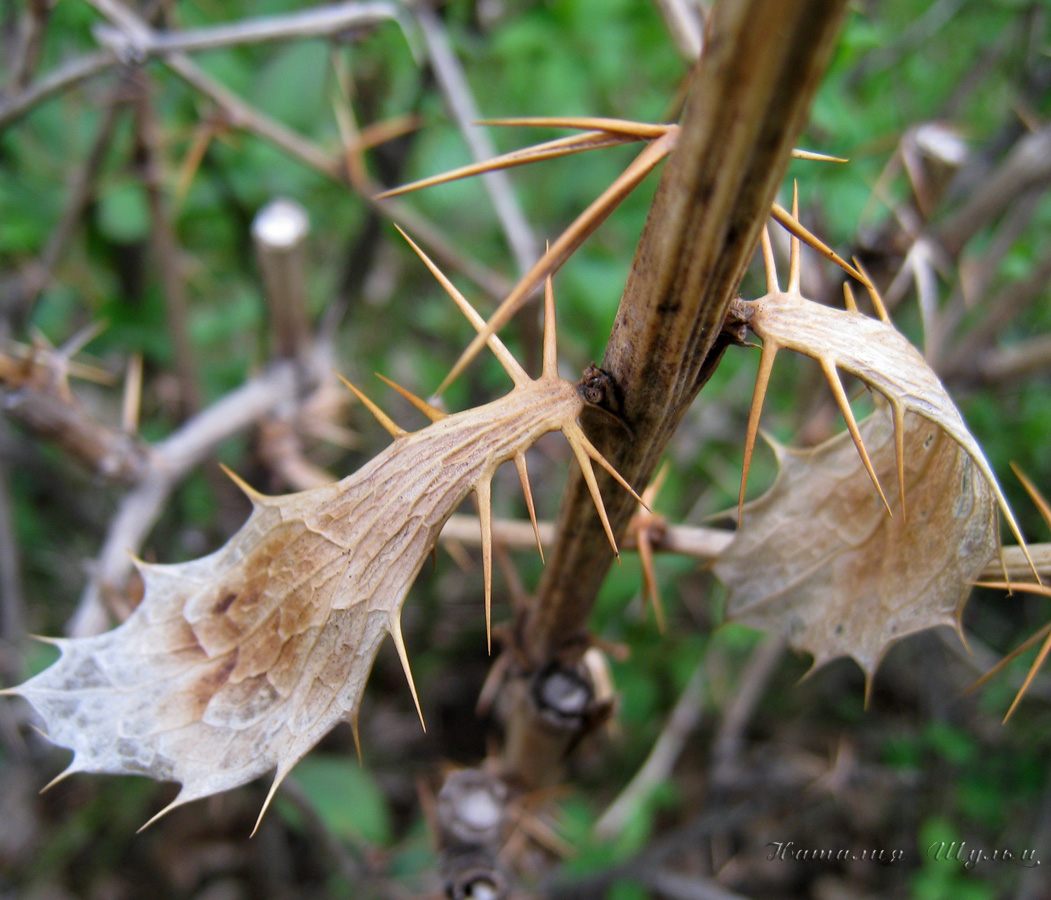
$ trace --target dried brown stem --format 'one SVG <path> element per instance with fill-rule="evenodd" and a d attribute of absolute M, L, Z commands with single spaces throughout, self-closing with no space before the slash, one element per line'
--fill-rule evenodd
<path fill-rule="evenodd" d="M 44 100 L 104 71 L 117 63 L 116 55 L 109 51 L 99 51 L 70 61 L 13 97 L 7 98 L 0 102 L 0 129 L 15 121 Z"/>
<path fill-rule="evenodd" d="M 591 433 L 617 458 L 617 468 L 638 486 L 648 480 L 664 447 L 699 389 L 706 358 L 721 331 L 731 297 L 752 254 L 831 47 L 843 4 L 834 0 L 729 5 L 716 10 L 712 42 L 695 75 L 678 142 L 666 169 L 640 243 L 602 365 L 624 394 L 624 414 L 635 440 L 625 443 L 622 429 L 609 422 L 596 423 Z M 595 538 L 599 535 L 583 512 L 580 484 L 573 484 L 560 517 L 560 548 L 545 570 L 538 609 L 527 625 L 526 649 L 539 660 L 583 634 L 586 615 L 611 559 Z M 633 511 L 631 503 L 616 499 L 613 519 L 622 527 Z"/>
<path fill-rule="evenodd" d="M 978 231 L 1007 211 L 1020 196 L 1031 191 L 1046 189 L 1051 180 L 1051 124 L 1036 132 L 1026 135 L 1017 141 L 1001 165 L 973 194 L 967 203 L 938 230 L 937 236 L 941 244 L 953 255 L 957 255 Z"/>
<path fill-rule="evenodd" d="M 141 174 L 151 221 L 150 238 L 153 260 L 158 273 L 165 302 L 167 321 L 174 352 L 174 366 L 179 383 L 180 403 L 184 416 L 201 408 L 201 396 L 194 350 L 189 334 L 188 299 L 182 268 L 181 254 L 164 195 L 161 133 L 153 107 L 152 86 L 145 70 L 137 69 L 133 73 L 138 95 L 135 100 L 138 150 L 141 157 Z"/>
<path fill-rule="evenodd" d="M 624 394 L 624 417 L 635 438 L 626 443 L 622 429 L 608 422 L 588 422 L 593 441 L 636 487 L 648 481 L 679 422 L 714 365 L 712 354 L 722 330 L 730 301 L 755 247 L 830 53 L 845 5 L 841 0 L 752 0 L 718 7 L 714 15 L 710 41 L 694 75 L 677 146 L 665 170 L 639 245 L 602 365 Z M 575 658 L 587 646 L 586 619 L 613 557 L 587 506 L 587 493 L 580 479 L 572 479 L 559 518 L 560 540 L 545 569 L 535 608 L 520 629 L 522 656 L 538 666 L 555 657 Z M 537 741 L 523 740 L 505 752 L 505 765 L 528 785 L 555 778 L 566 743 L 555 738 L 540 752 Z M 611 519 L 621 531 L 635 509 L 629 498 L 609 490 Z M 519 705 L 516 715 L 529 717 L 528 706 Z M 517 753 L 529 747 L 531 757 Z"/>
<path fill-rule="evenodd" d="M 51 231 L 44 249 L 39 258 L 26 273 L 15 313 L 21 319 L 28 316 L 40 294 L 49 284 L 55 269 L 65 252 L 78 227 L 85 208 L 92 198 L 96 178 L 109 147 L 122 105 L 119 100 L 126 92 L 123 85 L 118 85 L 112 91 L 109 102 L 105 103 L 101 119 L 87 157 L 74 172 L 68 189 L 66 203 L 60 220 Z"/>
<path fill-rule="evenodd" d="M 655 552 L 679 554 L 703 561 L 715 560 L 733 540 L 734 531 L 723 529 L 681 525 L 666 525 L 659 534 L 651 535 L 651 546 Z M 1032 581 L 1033 571 L 1020 546 L 1011 546 L 1003 548 L 1003 565 L 998 557 L 989 561 L 980 576 L 984 581 L 1002 578 L 1005 565 L 1010 579 L 1017 582 Z M 509 549 L 534 550 L 537 543 L 532 524 L 527 520 L 513 520 L 494 518 L 492 523 L 494 540 Z M 442 537 L 469 546 L 477 546 L 480 542 L 478 519 L 467 515 L 452 515 L 443 529 Z M 1036 569 L 1042 578 L 1051 578 L 1051 543 L 1027 544 Z M 556 542 L 556 523 L 540 520 L 537 524 L 537 532 L 544 549 L 552 548 Z M 617 542 L 622 552 L 638 550 L 637 534 L 628 529 Z"/>
<path fill-rule="evenodd" d="M 29 0 L 23 17 L 20 37 L 15 53 L 10 80 L 5 90 L 6 93 L 22 90 L 28 83 L 37 67 L 51 10 L 51 3 L 47 0 Z"/>
<path fill-rule="evenodd" d="M 20 556 L 9 487 L 11 471 L 7 456 L 7 429 L 5 423 L 0 420 L 0 640 L 19 646 L 26 633 L 24 593 L 22 587 Z"/>

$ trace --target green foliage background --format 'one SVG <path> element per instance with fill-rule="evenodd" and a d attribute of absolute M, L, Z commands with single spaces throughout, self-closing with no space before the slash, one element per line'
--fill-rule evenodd
<path fill-rule="evenodd" d="M 147 66 L 163 140 L 164 174 L 190 297 L 190 331 L 203 395 L 214 401 L 266 362 L 266 308 L 248 229 L 255 212 L 276 195 L 296 198 L 312 216 L 308 294 L 316 315 L 341 304 L 337 366 L 407 421 L 410 414 L 369 376 L 377 370 L 426 396 L 446 372 L 470 333 L 431 279 L 384 223 L 378 242 L 362 199 L 250 134 L 218 127 L 188 184 L 186 162 L 216 116 L 213 106 L 156 62 Z M 799 685 L 806 661 L 784 659 L 747 736 L 758 748 L 824 757 L 847 748 L 860 760 L 856 775 L 907 793 L 844 835 L 906 850 L 906 863 L 882 871 L 835 875 L 885 896 L 993 898 L 1016 888 L 1021 868 L 992 864 L 970 870 L 925 858 L 924 848 L 941 839 L 1022 849 L 1040 838 L 1040 794 L 1048 792 L 1046 690 L 1005 729 L 997 725 L 1025 668 L 1020 662 L 975 698 L 936 695 L 947 683 L 931 674 L 952 659 L 937 640 L 925 635 L 891 651 L 868 712 L 857 667 L 836 662 Z M 1047 64 L 1049 5 L 1037 2 L 962 2 L 935 28 L 935 6 L 918 0 L 856 3 L 813 111 L 805 146 L 851 159 L 844 167 L 794 162 L 805 220 L 842 253 L 892 220 L 871 190 L 907 129 L 947 117 L 976 153 L 995 155 L 1007 130 L 1051 115 L 1048 92 L 1026 93 L 1026 78 Z M 410 597 L 405 628 L 431 731 L 421 736 L 393 653 L 381 655 L 362 720 L 365 766 L 358 770 L 347 735 L 338 733 L 301 767 L 295 799 L 280 802 L 258 843 L 291 847 L 281 877 L 304 897 L 357 896 L 331 853 L 316 846 L 320 826 L 374 877 L 367 889 L 384 898 L 427 884 L 434 860 L 416 799 L 415 778 L 434 776 L 441 759 L 473 764 L 484 752 L 484 735 L 469 710 L 486 671 L 479 571 L 462 572 L 444 557 Z M 597 634 L 632 651 L 612 669 L 621 698 L 618 734 L 605 749 L 588 751 L 573 790 L 560 804 L 559 829 L 580 851 L 566 870 L 584 879 L 641 850 L 702 807 L 711 733 L 760 637 L 721 622 L 719 587 L 690 560 L 666 558 L 657 565 L 674 628 L 661 635 L 639 600 L 639 568 L 632 559 L 609 578 L 592 621 Z M 244 847 L 260 788 L 180 811 L 140 838 L 133 831 L 163 803 L 164 790 L 132 779 L 75 778 L 38 802 L 30 795 L 64 764 L 37 739 L 5 737 L 0 743 L 3 801 L 28 810 L 29 845 L 22 847 L 0 825 L 0 898 L 137 896 L 206 897 L 221 881 L 231 897 L 277 897 L 257 844 Z M 485 116 L 594 115 L 652 121 L 673 119 L 686 70 L 654 5 L 640 0 L 561 0 L 476 4 L 455 0 L 440 11 Z M 159 440 L 178 424 L 171 393 L 173 350 L 129 115 L 118 118 L 78 232 L 32 309 L 5 306 L 5 340 L 61 343 L 92 322 L 107 323 L 87 352 L 98 365 L 119 374 L 132 354 L 142 354 L 146 369 L 141 435 Z M 464 143 L 404 35 L 392 22 L 335 44 L 315 39 L 210 51 L 195 57 L 208 73 L 266 113 L 330 150 L 339 146 L 334 106 L 343 103 L 333 60 L 353 76 L 353 111 L 362 126 L 411 112 L 423 119 L 418 133 L 368 155 L 373 173 L 408 181 L 469 162 Z M 87 476 L 59 452 L 10 425 L 3 435 L 31 632 L 61 633 L 122 490 Z M 0 297 L 8 300 L 61 221 L 74 173 L 91 151 L 108 105 L 121 97 L 119 71 L 55 96 L 0 131 Z M 729 353 L 670 451 L 670 477 L 656 508 L 674 521 L 699 522 L 735 501 L 744 421 L 758 354 L 746 349 Z M 600 358 L 656 179 L 649 180 L 567 264 L 556 280 L 562 361 L 567 373 Z M 1046 368 L 1022 383 L 950 386 L 1033 539 L 1048 540 L 1047 530 L 1006 468 L 1014 460 L 1045 491 L 1051 483 L 1051 395 Z M 705 721 L 671 782 L 643 804 L 616 845 L 598 845 L 588 835 L 597 816 L 646 758 L 673 703 L 699 661 L 709 670 Z M 620 172 L 633 151 L 621 148 L 517 170 L 512 176 L 518 198 L 540 238 L 553 238 Z M 182 485 L 148 543 L 150 555 L 165 562 L 193 557 L 220 544 L 244 512 L 202 471 Z M 480 183 L 465 180 L 410 199 L 464 253 L 514 278 L 507 246 Z M 965 623 L 983 644 L 1002 654 L 1047 618 L 1046 603 L 983 593 L 970 604 Z M 816 409 L 811 363 L 779 361 L 762 425 L 784 441 L 799 435 Z M 90 32 L 101 20 L 86 2 L 65 0 L 54 7 L 39 71 L 96 48 Z M 288 1 L 167 4 L 170 25 L 187 28 L 296 10 Z M 1002 262 L 1001 280 L 1023 279 L 1048 251 L 1051 206 L 1045 193 L 1032 223 Z M 356 406 L 349 413 L 361 445 L 349 453 L 319 446 L 316 460 L 342 476 L 384 445 L 379 431 Z M 496 368 L 478 363 L 447 395 L 452 409 L 489 399 L 507 386 Z M 543 444 L 538 505 L 543 518 L 556 515 L 566 460 Z M 208 841 L 229 849 L 237 863 L 187 876 L 163 847 L 180 846 L 192 858 Z M 267 477 L 248 437 L 229 442 L 219 456 L 249 480 Z M 803 866 L 762 888 L 765 896 L 804 897 L 824 872 Z M 1047 291 L 1010 328 L 1007 341 L 1048 332 L 1051 314 Z M 105 421 L 116 422 L 120 389 L 77 383 L 75 388 Z M 550 131 L 492 130 L 501 151 L 550 136 Z M 32 671 L 47 663 L 49 650 L 21 645 L 3 651 Z M 922 339 L 911 298 L 894 315 L 904 331 Z M 526 585 L 536 583 L 540 563 L 526 553 L 515 557 Z M 497 501 L 507 514 L 524 514 L 509 481 Z M 772 460 L 758 462 L 752 490 L 772 478 Z M 908 183 L 900 176 L 888 187 L 892 198 L 908 201 Z M 24 3 L 2 13 L 9 37 Z M 645 896 L 627 880 L 611 896 Z M 458 280 L 485 313 L 493 304 Z M 747 297 L 762 290 L 754 273 L 742 288 Z M 524 340 L 512 329 L 508 341 L 521 354 Z M 821 795 L 813 807 L 848 802 Z"/>

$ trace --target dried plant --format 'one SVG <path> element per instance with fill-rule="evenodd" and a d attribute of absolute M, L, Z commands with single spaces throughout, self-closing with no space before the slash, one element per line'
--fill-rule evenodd
<path fill-rule="evenodd" d="M 433 423 L 419 432 L 405 432 L 348 381 L 348 385 L 394 437 L 394 443 L 365 466 L 338 483 L 284 496 L 266 497 L 239 481 L 253 503 L 253 515 L 223 548 L 197 561 L 165 566 L 138 563 L 147 591 L 133 615 L 116 630 L 95 637 L 54 641 L 63 655 L 49 669 L 10 692 L 27 698 L 43 716 L 50 739 L 74 750 L 74 760 L 59 778 L 78 771 L 143 774 L 182 783 L 180 794 L 158 816 L 183 803 L 240 785 L 276 767 L 277 772 L 263 811 L 289 770 L 337 723 L 348 720 L 355 729 L 363 690 L 382 640 L 391 634 L 419 711 L 419 702 L 400 625 L 402 607 L 411 584 L 436 543 L 443 524 L 472 490 L 477 495 L 483 547 L 487 632 L 490 627 L 492 549 L 490 485 L 496 467 L 511 459 L 518 469 L 529 508 L 534 509 L 524 455 L 542 434 L 563 432 L 588 483 L 610 543 L 617 549 L 591 465 L 595 460 L 634 494 L 584 435 L 577 420 L 587 401 L 582 388 L 557 373 L 553 289 L 549 278 L 545 298 L 546 320 L 542 375 L 531 379 L 496 336 L 487 343 L 516 386 L 507 397 L 452 416 L 408 395 Z M 484 321 L 416 244 L 412 245 L 473 325 L 480 330 Z"/>

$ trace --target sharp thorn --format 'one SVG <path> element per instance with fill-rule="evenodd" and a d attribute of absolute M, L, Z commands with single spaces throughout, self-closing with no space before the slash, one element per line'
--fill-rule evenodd
<path fill-rule="evenodd" d="M 1051 505 L 1036 486 L 1016 463 L 1012 462 L 1009 464 L 1016 476 L 1022 484 L 1046 524 L 1051 528 Z"/>
<path fill-rule="evenodd" d="M 843 289 L 845 308 L 849 311 L 857 313 L 859 311 L 853 291 L 846 280 L 843 284 Z"/>
<path fill-rule="evenodd" d="M 403 637 L 399 618 L 390 620 L 390 630 L 416 708 L 424 732 L 426 732 L 426 726 L 416 688 L 414 682 Z"/>
<path fill-rule="evenodd" d="M 484 319 L 471 305 L 462 294 L 418 246 L 399 226 L 395 226 L 439 282 L 474 328 L 479 332 L 475 340 L 482 338 L 484 333 L 484 341 L 493 353 L 516 385 L 522 385 L 531 380 L 526 373 L 495 334 L 484 332 L 487 327 Z M 441 393 L 453 376 L 449 375 L 437 393 Z"/>
<path fill-rule="evenodd" d="M 1044 663 L 1051 648 L 1051 633 L 1049 633 L 1042 644 L 1036 658 L 1029 670 L 1024 681 L 1003 720 L 1006 723 L 1016 709 L 1024 695 L 1028 690 L 1037 673 Z"/>
<path fill-rule="evenodd" d="M 258 815 L 250 837 L 254 837 L 257 833 L 263 819 L 281 784 L 284 780 L 291 768 L 279 765 L 278 769 Z"/>
<path fill-rule="evenodd" d="M 534 502 L 530 484 L 525 456 L 524 452 L 518 452 L 513 459 L 519 475 L 522 486 L 540 557 L 544 563 L 544 555 L 535 510 Z"/>
<path fill-rule="evenodd" d="M 122 400 L 121 423 L 123 431 L 127 434 L 134 434 L 138 433 L 142 394 L 143 376 L 143 355 L 137 351 L 129 357 L 124 383 L 124 388 Z"/>
<path fill-rule="evenodd" d="M 641 182 L 644 178 L 670 151 L 674 143 L 674 132 L 670 131 L 644 148 L 619 177 L 571 223 L 548 250 L 518 282 L 464 351 L 436 392 L 441 394 L 475 357 L 485 343 L 517 313 L 539 281 L 549 273 L 553 273 Z"/>
<path fill-rule="evenodd" d="M 791 233 L 804 241 L 811 247 L 838 265 L 861 283 L 867 284 L 866 278 L 853 266 L 848 263 L 799 223 L 789 212 L 775 202 L 771 209 L 771 216 Z"/>
<path fill-rule="evenodd" d="M 351 727 L 359 765 L 363 765 L 363 759 L 362 748 L 360 739 L 358 713 L 357 710 L 349 723 Z"/>
<path fill-rule="evenodd" d="M 416 395 L 379 373 L 375 373 L 379 378 L 410 402 L 432 422 L 435 422 L 447 417 L 447 414 L 443 412 Z"/>
<path fill-rule="evenodd" d="M 738 505 L 738 525 L 740 525 L 742 515 L 747 482 L 763 404 L 776 354 L 780 348 L 771 338 L 765 338 L 751 403 L 746 431 L 741 484 Z"/>
<path fill-rule="evenodd" d="M 770 294 L 779 293 L 780 289 L 777 272 L 776 263 L 768 227 L 764 226 L 761 235 L 761 243 L 767 282 L 767 292 Z"/>
<path fill-rule="evenodd" d="M 375 194 L 375 199 L 384 200 L 419 190 L 491 172 L 561 157 L 589 150 L 621 145 L 638 138 L 602 131 L 593 131 L 586 134 L 572 136 L 525 147 L 481 162 L 474 163 Z"/>
<path fill-rule="evenodd" d="M 478 502 L 483 568 L 484 593 L 487 651 L 491 656 L 492 617 L 491 613 L 492 601 L 492 553 L 493 549 L 491 495 L 491 484 L 488 480 L 484 480 L 474 487 Z"/>
<path fill-rule="evenodd" d="M 669 132 L 678 130 L 678 125 L 645 123 L 606 117 L 513 117 L 481 120 L 475 124 L 508 127 L 536 127 L 567 128 L 605 132 L 641 140 L 652 140 L 663 136 Z"/>
<path fill-rule="evenodd" d="M 905 416 L 903 407 L 896 399 L 892 403 L 896 462 L 902 518 L 903 523 L 907 521 L 905 492 L 906 488 L 905 483 L 904 456 Z"/>
<path fill-rule="evenodd" d="M 828 382 L 847 425 L 849 431 L 865 467 L 889 515 L 893 515 L 891 509 L 875 472 L 873 468 L 855 419 L 834 363 L 830 358 L 822 357 L 820 361 Z"/>
<path fill-rule="evenodd" d="M 399 426 L 370 399 L 347 379 L 337 373 L 337 377 L 350 389 L 361 403 L 365 406 L 392 437 L 397 438 L 408 433 Z"/>
<path fill-rule="evenodd" d="M 800 264 L 800 241 L 797 235 L 793 235 L 790 241 L 790 259 L 788 292 L 798 294 L 800 290 L 801 269 Z M 792 214 L 794 219 L 798 222 L 799 211 L 798 196 L 798 181 L 793 181 L 793 199 Z"/>
<path fill-rule="evenodd" d="M 868 274 L 856 256 L 853 260 L 855 266 L 862 277 L 859 279 L 866 289 L 879 319 L 885 323 L 890 325 L 890 318 L 883 302 L 882 298 Z"/>
<path fill-rule="evenodd" d="M 181 792 L 175 799 L 154 815 L 148 819 L 145 823 L 136 830 L 136 835 L 141 833 L 184 802 L 181 798 Z M 254 828 L 252 834 L 255 834 Z M 257 821 L 256 827 L 259 826 Z"/>
<path fill-rule="evenodd" d="M 649 511 L 648 501 L 637 493 L 634 489 L 591 443 L 581 431 L 579 437 L 585 451 L 591 459 L 598 463 L 605 471 L 641 505 Z"/>
<path fill-rule="evenodd" d="M 572 449 L 588 488 L 606 535 L 614 554 L 618 560 L 620 555 L 612 529 L 610 525 L 591 462 L 591 458 L 584 445 L 591 446 L 575 422 L 572 428 L 566 427 L 563 431 Z"/>
<path fill-rule="evenodd" d="M 645 531 L 641 531 L 637 537 L 637 548 L 642 569 L 644 588 L 644 596 L 648 597 L 652 604 L 659 632 L 663 635 L 666 631 L 665 619 L 655 573 L 653 549 L 649 538 Z"/>
<path fill-rule="evenodd" d="M 40 789 L 39 794 L 43 794 L 64 780 L 71 775 L 79 771 L 75 766 L 75 759 L 68 767 L 52 779 Z"/>
<path fill-rule="evenodd" d="M 796 159 L 816 161 L 820 161 L 842 163 L 848 163 L 848 159 L 801 149 L 793 149 L 792 153 L 792 157 Z"/>
<path fill-rule="evenodd" d="M 218 463 L 221 469 L 247 497 L 254 506 L 260 506 L 265 504 L 269 498 L 252 487 L 238 475 L 224 464 Z"/>
<path fill-rule="evenodd" d="M 542 376 L 549 378 L 558 378 L 555 310 L 552 275 L 548 274 L 545 280 L 544 311 L 543 356 Z"/>

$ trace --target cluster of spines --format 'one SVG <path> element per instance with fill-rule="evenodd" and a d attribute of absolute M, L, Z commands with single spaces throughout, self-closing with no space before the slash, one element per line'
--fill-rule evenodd
<path fill-rule="evenodd" d="M 641 503 L 642 499 L 586 437 L 576 420 L 558 422 L 557 427 L 567 439 L 587 485 L 611 548 L 619 560 L 617 544 L 605 509 L 592 464 L 596 462 Z M 548 274 L 545 285 L 545 314 L 542 373 L 538 379 L 532 379 L 495 334 L 487 334 L 485 341 L 517 389 L 527 389 L 532 384 L 560 379 L 557 369 L 557 347 L 552 279 Z M 491 653 L 493 536 L 491 504 L 491 481 L 482 479 L 472 487 L 477 497 L 481 537 L 487 645 Z M 399 228 L 400 232 L 479 334 L 487 328 L 485 320 L 428 256 Z M 543 560 L 543 553 L 524 449 L 520 449 L 512 457 L 519 475 L 538 549 Z M 354 384 L 340 376 L 347 386 L 395 440 L 407 433 Z M 445 418 L 447 414 L 383 376 L 378 376 L 408 400 L 433 423 Z M 392 634 L 421 722 L 423 717 L 400 628 L 392 624 Z"/>

